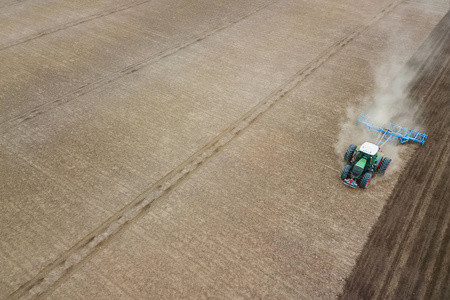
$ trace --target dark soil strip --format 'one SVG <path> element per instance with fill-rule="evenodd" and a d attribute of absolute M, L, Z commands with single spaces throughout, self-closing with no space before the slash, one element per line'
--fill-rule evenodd
<path fill-rule="evenodd" d="M 449 263 L 450 259 L 450 183 L 449 177 L 450 163 L 450 116 L 450 11 L 442 19 L 405 67 L 405 71 L 413 70 L 417 74 L 409 87 L 410 98 L 420 102 L 422 119 L 429 137 L 426 143 L 418 149 L 401 176 L 372 231 L 364 248 L 352 272 L 346 282 L 341 299 L 450 299 Z"/>

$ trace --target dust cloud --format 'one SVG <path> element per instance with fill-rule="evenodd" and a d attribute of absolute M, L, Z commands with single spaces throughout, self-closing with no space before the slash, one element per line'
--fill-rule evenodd
<path fill-rule="evenodd" d="M 355 105 L 347 107 L 346 112 L 346 117 L 340 125 L 340 130 L 337 141 L 334 148 L 341 164 L 344 165 L 343 156 L 347 148 L 351 144 L 361 145 L 365 141 L 375 143 L 377 140 L 378 132 L 373 130 L 369 132 L 363 124 L 356 125 L 356 121 L 362 113 L 371 117 L 375 124 L 381 126 L 388 122 L 421 132 L 425 132 L 420 120 L 420 107 L 418 101 L 409 97 L 409 88 L 417 78 L 418 71 L 413 61 L 408 62 L 405 66 L 401 67 L 394 54 L 387 63 L 380 66 L 374 67 L 374 74 L 375 88 L 373 97 L 367 96 L 359 100 Z M 384 178 L 388 178 L 392 174 L 402 169 L 404 162 L 408 160 L 417 145 L 414 143 L 401 144 L 397 139 L 391 138 L 391 140 L 382 147 L 383 153 L 392 160 L 389 170 Z"/>

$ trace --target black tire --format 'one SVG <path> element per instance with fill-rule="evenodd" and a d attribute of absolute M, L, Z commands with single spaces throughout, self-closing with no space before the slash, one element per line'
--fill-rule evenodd
<path fill-rule="evenodd" d="M 379 174 L 383 176 L 387 170 L 392 160 L 389 158 L 386 157 L 382 159 L 378 172 L 379 172 Z"/>
<path fill-rule="evenodd" d="M 368 187 L 370 179 L 371 179 L 371 173 L 365 173 L 361 179 L 359 186 L 362 188 L 366 189 Z"/>
<path fill-rule="evenodd" d="M 341 179 L 343 180 L 347 179 L 349 173 L 351 168 L 351 165 L 346 165 L 343 170 L 341 174 Z"/>
<path fill-rule="evenodd" d="M 357 148 L 357 146 L 353 144 L 351 144 L 348 148 L 344 156 L 344 160 L 349 163 L 350 163 Z"/>

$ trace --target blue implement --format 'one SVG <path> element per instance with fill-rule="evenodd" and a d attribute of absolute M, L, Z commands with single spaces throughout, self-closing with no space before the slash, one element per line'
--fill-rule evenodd
<path fill-rule="evenodd" d="M 379 131 L 380 135 L 377 142 L 377 145 L 382 146 L 392 137 L 397 138 L 401 143 L 405 143 L 409 141 L 415 141 L 420 143 L 423 145 L 427 139 L 428 135 L 412 130 L 390 123 L 386 123 L 381 126 L 375 125 L 371 118 L 364 114 L 359 117 L 356 123 L 360 123 L 366 125 L 368 131 L 373 130 Z"/>

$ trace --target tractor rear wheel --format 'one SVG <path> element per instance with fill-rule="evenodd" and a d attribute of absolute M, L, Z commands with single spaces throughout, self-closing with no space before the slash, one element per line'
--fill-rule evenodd
<path fill-rule="evenodd" d="M 371 173 L 365 173 L 362 178 L 359 185 L 360 185 L 360 187 L 365 189 L 366 188 L 368 187 L 369 182 L 371 178 Z"/>
<path fill-rule="evenodd" d="M 380 175 L 385 175 L 385 173 L 387 170 L 392 160 L 389 158 L 386 157 L 382 159 L 380 166 L 378 172 L 379 170 Z"/>
<path fill-rule="evenodd" d="M 353 144 L 351 144 L 348 148 L 344 156 L 344 160 L 349 163 L 350 163 L 357 148 L 357 146 Z"/>
<path fill-rule="evenodd" d="M 351 168 L 351 165 L 346 165 L 343 170 L 341 174 L 341 179 L 343 180 L 347 179 L 349 173 Z"/>

